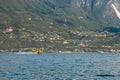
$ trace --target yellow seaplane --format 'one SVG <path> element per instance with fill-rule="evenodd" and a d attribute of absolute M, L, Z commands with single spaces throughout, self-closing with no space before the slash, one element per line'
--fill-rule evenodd
<path fill-rule="evenodd" d="M 44 50 L 42 49 L 36 49 L 34 48 L 30 51 L 35 54 L 40 54 L 44 53 Z"/>

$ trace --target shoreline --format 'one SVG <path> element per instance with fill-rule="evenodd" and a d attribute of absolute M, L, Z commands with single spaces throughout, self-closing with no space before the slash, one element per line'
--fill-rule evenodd
<path fill-rule="evenodd" d="M 55 52 L 45 52 L 42 54 L 47 53 L 51 53 L 64 54 L 78 54 L 83 53 L 81 54 L 88 53 L 88 54 L 91 53 L 104 53 L 102 54 L 107 53 L 120 53 L 120 52 L 102 52 L 104 51 L 100 52 L 78 52 L 66 51 L 59 52 L 53 51 Z M 0 54 L 3 53 L 9 53 L 7 54 L 12 53 L 33 53 L 30 51 L 1 51 L 0 49 Z"/>

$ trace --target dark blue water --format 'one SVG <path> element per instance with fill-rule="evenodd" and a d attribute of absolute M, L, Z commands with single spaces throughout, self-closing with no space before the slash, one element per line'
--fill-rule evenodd
<path fill-rule="evenodd" d="M 71 54 L 63 54 L 47 53 L 39 55 L 27 54 L 12 54 L 8 53 L 10 54 L 0 54 L 0 80 L 120 80 L 120 54 L 118 53 L 114 54 L 116 53 L 89 53 Z"/>

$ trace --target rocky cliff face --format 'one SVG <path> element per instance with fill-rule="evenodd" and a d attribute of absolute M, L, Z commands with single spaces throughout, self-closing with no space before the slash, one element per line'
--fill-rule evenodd
<path fill-rule="evenodd" d="M 49 6 L 52 8 L 57 9 L 62 9 L 68 13 L 72 14 L 70 15 L 75 15 L 85 17 L 89 17 L 94 18 L 92 19 L 105 23 L 103 22 L 108 23 L 110 23 L 119 24 L 120 20 L 120 0 L 41 0 L 43 1 Z"/>
<path fill-rule="evenodd" d="M 79 16 L 88 17 L 92 17 L 92 18 L 97 20 L 99 21 L 108 22 L 112 22 L 112 23 L 114 22 L 115 24 L 119 23 L 120 17 L 120 0 L 28 0 L 30 1 L 24 0 L 19 1 L 15 0 L 11 0 L 11 2 L 8 1 L 10 0 L 1 0 L 0 3 L 1 7 L 0 5 L 0 10 L 24 10 L 22 11 L 26 10 L 39 12 L 46 13 L 51 13 L 52 10 L 53 12 L 58 9 L 60 9 L 66 12 L 67 12 L 67 14 L 75 15 Z"/>

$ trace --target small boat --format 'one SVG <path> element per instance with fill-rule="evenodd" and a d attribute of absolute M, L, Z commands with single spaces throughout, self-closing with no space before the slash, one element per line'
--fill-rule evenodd
<path fill-rule="evenodd" d="M 33 48 L 31 51 L 33 52 L 31 53 L 37 54 L 41 54 L 45 51 L 42 49 L 37 49 Z"/>

